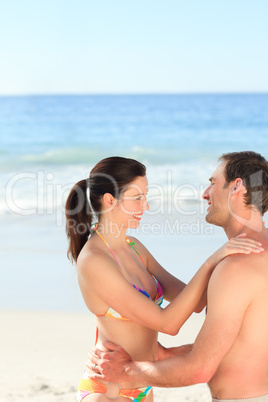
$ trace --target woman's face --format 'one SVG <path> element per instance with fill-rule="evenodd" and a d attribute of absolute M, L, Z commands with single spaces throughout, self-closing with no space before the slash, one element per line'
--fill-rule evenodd
<path fill-rule="evenodd" d="M 137 228 L 141 220 L 144 210 L 148 210 L 149 206 L 147 201 L 148 185 L 148 181 L 145 175 L 142 177 L 138 176 L 134 181 L 127 185 L 121 197 L 119 198 L 117 206 L 117 212 L 125 227 L 132 228 Z"/>

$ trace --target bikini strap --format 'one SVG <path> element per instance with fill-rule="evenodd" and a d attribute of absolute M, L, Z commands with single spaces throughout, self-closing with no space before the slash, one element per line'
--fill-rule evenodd
<path fill-rule="evenodd" d="M 97 229 L 98 227 L 98 223 L 95 223 L 91 225 L 91 227 L 90 231 L 91 235 L 96 232 L 97 234 L 102 240 L 108 248 L 114 257 L 120 267 L 121 267 L 119 262 L 116 256 L 113 251 L 108 244 L 101 234 L 99 232 Z M 140 258 L 143 264 L 145 265 L 143 260 L 141 256 L 134 246 L 135 244 L 135 242 L 130 240 L 127 236 L 126 238 L 126 242 L 130 245 Z"/>
<path fill-rule="evenodd" d="M 98 340 L 99 334 L 99 330 L 97 325 L 96 328 L 96 332 L 95 343 L 95 347 L 96 345 Z"/>
<path fill-rule="evenodd" d="M 101 238 L 112 254 L 117 262 L 120 268 L 121 268 L 120 264 L 115 254 L 108 244 L 103 237 L 98 231 L 97 229 L 96 232 L 100 238 Z"/>
<path fill-rule="evenodd" d="M 140 258 L 143 264 L 145 265 L 143 260 L 141 256 L 134 246 L 135 244 L 135 242 L 130 240 L 127 236 L 126 239 L 126 240 L 129 245 L 130 245 Z"/>

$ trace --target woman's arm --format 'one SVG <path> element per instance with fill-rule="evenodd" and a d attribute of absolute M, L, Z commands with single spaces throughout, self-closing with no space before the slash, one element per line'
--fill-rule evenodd
<path fill-rule="evenodd" d="M 93 378 L 112 381 L 116 372 L 116 381 L 135 381 L 135 386 L 154 385 L 160 387 L 188 386 L 198 383 L 207 383 L 213 376 L 223 358 L 230 350 L 240 332 L 246 312 L 254 299 L 259 288 L 260 278 L 252 268 L 251 259 L 231 257 L 228 261 L 226 260 L 221 263 L 213 275 L 210 282 L 208 292 L 209 309 L 204 323 L 198 335 L 192 348 L 189 352 L 156 362 L 132 362 L 131 358 L 123 348 L 110 342 L 104 342 L 104 347 L 109 350 L 104 352 L 93 347 L 89 365 L 98 364 Z"/>
<path fill-rule="evenodd" d="M 162 285 L 165 300 L 172 301 L 175 297 L 179 295 L 186 285 L 186 284 L 181 281 L 164 269 L 152 255 L 145 246 L 136 239 L 132 238 L 134 241 L 136 246 L 144 259 L 144 261 L 149 272 L 155 276 Z M 246 238 L 245 232 L 235 238 L 231 239 L 210 256 L 201 267 L 200 270 L 204 272 L 211 269 L 211 273 L 221 260 L 222 260 L 227 256 L 233 254 L 248 254 L 252 252 L 259 252 L 263 250 L 259 242 Z M 206 286 L 203 290 L 193 287 L 193 291 L 197 290 L 199 293 L 199 297 L 196 304 L 193 308 L 193 312 L 199 313 L 204 309 L 207 303 L 207 299 Z M 188 286 L 193 284 L 190 282 Z M 204 264 L 206 267 L 204 270 Z"/>
<path fill-rule="evenodd" d="M 86 302 L 88 292 L 93 293 L 103 305 L 103 309 L 110 306 L 123 316 L 142 325 L 167 334 L 173 335 L 177 334 L 181 327 L 192 313 L 195 307 L 206 290 L 209 279 L 216 264 L 227 255 L 240 252 L 244 252 L 248 249 L 255 251 L 260 249 L 256 242 L 250 241 L 244 238 L 244 241 L 230 241 L 210 257 L 201 267 L 189 283 L 179 294 L 166 308 L 162 309 L 131 286 L 126 280 L 118 269 L 116 262 L 109 256 L 102 252 L 94 252 L 79 261 L 78 270 L 78 277 L 80 286 Z M 92 311 L 96 314 L 100 314 L 106 311 L 98 311 L 100 312 Z"/>

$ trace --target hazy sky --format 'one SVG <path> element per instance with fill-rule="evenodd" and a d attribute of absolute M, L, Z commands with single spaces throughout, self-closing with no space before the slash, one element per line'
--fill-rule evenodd
<path fill-rule="evenodd" d="M 0 94 L 79 93 L 143 93 L 226 92 L 268 92 L 268 0 L 100 0 L 0 0 Z"/>

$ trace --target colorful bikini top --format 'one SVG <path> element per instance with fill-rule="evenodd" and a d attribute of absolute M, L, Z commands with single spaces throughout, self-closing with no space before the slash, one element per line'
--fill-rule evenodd
<path fill-rule="evenodd" d="M 161 306 L 161 305 L 163 301 L 163 292 L 162 288 L 160 284 L 154 276 L 150 273 L 149 273 L 154 280 L 157 286 L 157 290 L 156 295 L 154 299 L 152 299 L 148 292 L 144 290 L 133 284 L 132 285 L 134 288 L 154 302 L 158 305 Z M 114 308 L 109 307 L 105 314 L 97 315 L 95 316 L 100 317 L 105 316 L 109 317 L 124 320 L 128 320 L 130 319 L 124 317 L 113 309 Z M 120 267 L 120 264 L 116 256 L 110 247 L 101 234 L 97 231 L 98 224 L 94 224 L 92 230 L 91 228 L 91 233 L 92 235 L 95 231 L 98 235 L 106 245 L 114 257 Z M 127 243 L 131 246 L 140 258 L 143 264 L 145 265 L 143 260 L 142 259 L 142 258 L 134 246 L 135 243 L 128 238 L 126 238 Z"/>

